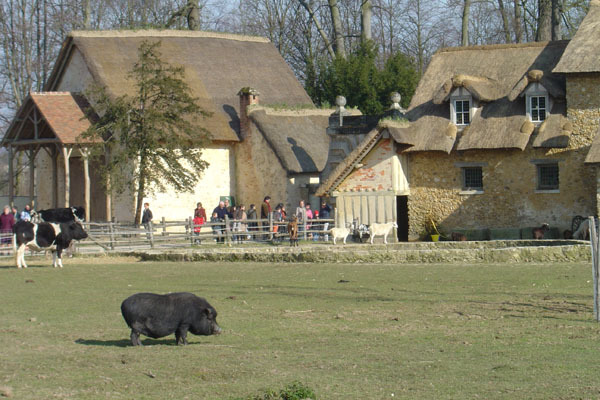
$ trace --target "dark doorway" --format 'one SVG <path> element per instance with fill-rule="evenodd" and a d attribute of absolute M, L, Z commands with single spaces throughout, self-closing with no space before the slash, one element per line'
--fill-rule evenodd
<path fill-rule="evenodd" d="M 397 196 L 397 219 L 398 229 L 397 231 L 398 241 L 403 242 L 407 242 L 408 240 L 409 221 L 408 214 L 408 196 Z"/>

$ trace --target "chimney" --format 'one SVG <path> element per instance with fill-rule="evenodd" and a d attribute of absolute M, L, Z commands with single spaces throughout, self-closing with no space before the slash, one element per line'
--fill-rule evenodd
<path fill-rule="evenodd" d="M 249 133 L 249 127 L 248 106 L 255 104 L 259 104 L 259 98 L 260 94 L 256 89 L 249 87 L 244 87 L 237 93 L 240 98 L 240 134 L 241 140 L 245 139 Z"/>

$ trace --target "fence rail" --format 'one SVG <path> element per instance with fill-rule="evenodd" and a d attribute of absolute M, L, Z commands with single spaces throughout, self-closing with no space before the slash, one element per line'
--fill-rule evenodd
<path fill-rule="evenodd" d="M 276 221 L 272 218 L 252 220 L 238 220 L 226 218 L 222 221 L 214 222 L 207 222 L 201 225 L 196 225 L 191 217 L 185 220 L 167 221 L 164 217 L 160 221 L 140 226 L 130 224 L 114 222 L 85 222 L 84 227 L 88 235 L 88 239 L 74 244 L 67 252 L 91 253 L 136 250 L 152 248 L 167 248 L 199 246 L 210 244 L 230 245 L 236 243 L 276 242 L 286 240 L 290 237 L 287 232 L 287 221 Z M 305 240 L 328 241 L 327 229 L 334 226 L 334 219 L 315 219 L 299 225 L 299 238 Z M 0 233 L 0 257 L 13 256 L 12 234 Z"/>

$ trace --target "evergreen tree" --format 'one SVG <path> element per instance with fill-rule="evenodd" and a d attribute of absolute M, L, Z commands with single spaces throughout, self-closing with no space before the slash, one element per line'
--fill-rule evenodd
<path fill-rule="evenodd" d="M 330 64 L 321 66 L 321 73 L 318 78 L 316 88 L 310 88 L 309 93 L 317 104 L 329 103 L 333 104 L 337 95 L 342 95 L 346 97 L 348 105 L 358 107 L 363 114 L 380 114 L 390 106 L 390 93 L 397 91 L 402 95 L 402 105 L 407 107 L 418 83 L 418 77 L 412 62 L 408 57 L 401 53 L 397 53 L 388 59 L 381 69 L 376 66 L 377 53 L 373 42 L 368 41 L 363 43 L 345 59 L 337 56 Z"/>
<path fill-rule="evenodd" d="M 185 80 L 184 68 L 172 66 L 161 60 L 158 49 L 162 43 L 143 41 L 138 50 L 138 59 L 129 74 L 129 78 L 135 81 L 136 93 L 112 98 L 104 87 L 94 87 L 89 92 L 95 111 L 101 117 L 84 136 L 101 138 L 104 143 L 104 173 L 107 190 L 118 193 L 128 189 L 136 194 L 136 205 L 135 222 L 140 223 L 143 199 L 157 190 L 164 191 L 167 184 L 179 192 L 192 191 L 201 173 L 208 165 L 201 157 L 201 150 L 208 142 L 210 134 L 200 123 L 208 114 L 198 104 Z"/>

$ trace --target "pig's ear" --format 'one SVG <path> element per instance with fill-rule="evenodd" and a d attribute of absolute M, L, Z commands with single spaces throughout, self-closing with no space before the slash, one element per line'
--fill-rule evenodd
<path fill-rule="evenodd" d="M 213 314 L 210 308 L 206 308 L 205 307 L 204 312 L 210 320 L 211 317 L 213 317 Z"/>

